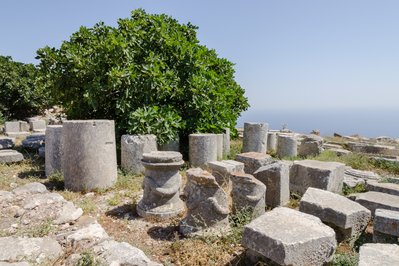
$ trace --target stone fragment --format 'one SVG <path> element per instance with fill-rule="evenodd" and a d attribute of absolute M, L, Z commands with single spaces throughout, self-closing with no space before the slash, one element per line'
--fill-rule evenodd
<path fill-rule="evenodd" d="M 348 241 L 352 246 L 367 225 L 371 217 L 371 212 L 367 209 L 359 204 L 350 200 L 343 196 L 327 191 L 310 187 L 302 197 L 299 206 L 299 210 L 319 218 L 325 223 L 334 229 L 336 233 L 337 241 L 339 242 Z"/>
<path fill-rule="evenodd" d="M 29 183 L 22 186 L 16 188 L 12 191 L 15 195 L 19 196 L 27 194 L 33 194 L 44 193 L 48 192 L 47 188 L 42 184 L 38 182 L 32 182 L 34 183 Z"/>
<path fill-rule="evenodd" d="M 271 156 L 266 154 L 255 152 L 249 152 L 245 153 L 237 154 L 235 158 L 236 161 L 244 163 L 244 169 L 245 173 L 250 174 L 252 174 L 261 167 L 272 163 L 275 161 Z"/>
<path fill-rule="evenodd" d="M 155 217 L 166 218 L 176 216 L 184 210 L 184 204 L 180 198 L 180 194 L 181 176 L 179 172 L 179 169 L 184 163 L 182 156 L 179 152 L 165 151 L 155 151 L 157 152 L 145 153 L 144 152 L 142 162 L 145 168 L 144 188 L 143 197 L 137 206 L 137 213 L 143 217 Z"/>
<path fill-rule="evenodd" d="M 180 223 L 179 230 L 184 236 L 198 235 L 202 236 L 215 234 L 218 235 L 223 234 L 230 230 L 228 218 L 229 210 L 228 205 L 227 196 L 223 190 L 218 184 L 215 179 L 210 173 L 199 168 L 192 168 L 187 171 L 188 182 L 184 190 L 184 194 L 187 198 L 186 202 L 188 211 L 186 216 Z"/>
<path fill-rule="evenodd" d="M 74 191 L 89 191 L 95 189 L 102 189 L 107 188 L 113 185 L 117 178 L 117 173 L 116 150 L 115 140 L 114 121 L 108 120 L 72 120 L 63 122 L 62 136 L 61 143 L 63 143 L 62 166 L 62 171 L 64 178 L 65 188 Z"/>
<path fill-rule="evenodd" d="M 268 124 L 266 123 L 244 123 L 243 145 L 242 152 L 244 153 L 251 152 L 266 153 L 267 147 L 267 138 Z"/>
<path fill-rule="evenodd" d="M 376 244 L 368 243 L 361 246 L 359 252 L 359 266 L 388 266 L 399 265 L 399 245 L 391 244 Z"/>
<path fill-rule="evenodd" d="M 230 128 L 224 128 L 225 132 L 223 134 L 223 157 L 226 157 L 230 155 Z"/>
<path fill-rule="evenodd" d="M 277 156 L 281 158 L 288 157 L 296 157 L 298 153 L 297 154 L 298 144 L 296 138 L 294 135 L 280 134 L 278 135 L 277 144 Z"/>
<path fill-rule="evenodd" d="M 267 139 L 267 152 L 276 152 L 277 150 L 277 134 L 274 132 L 268 132 Z"/>
<path fill-rule="evenodd" d="M 375 214 L 373 225 L 373 242 L 378 243 L 384 243 L 388 242 L 397 243 L 399 235 L 399 211 L 395 211 L 380 209 L 376 209 Z"/>
<path fill-rule="evenodd" d="M 234 172 L 231 174 L 232 186 L 232 191 L 231 193 L 233 205 L 233 211 L 236 213 L 244 212 L 251 213 L 252 219 L 261 215 L 265 212 L 265 206 L 266 186 L 252 175 L 243 173 Z"/>
<path fill-rule="evenodd" d="M 0 261 L 9 262 L 27 261 L 31 261 L 39 264 L 46 262 L 48 263 L 57 259 L 61 256 L 63 252 L 61 246 L 55 240 L 48 237 L 40 238 L 32 238 L 10 237 L 0 237 Z"/>
<path fill-rule="evenodd" d="M 392 195 L 399 196 L 399 184 L 389 183 L 379 183 L 376 181 L 368 181 L 366 184 L 366 188 L 369 192 L 370 191 L 380 192 Z"/>
<path fill-rule="evenodd" d="M 61 140 L 62 140 L 62 125 L 49 125 L 46 130 L 45 143 L 45 172 L 47 177 L 55 173 L 62 171 L 62 154 L 63 148 Z"/>
<path fill-rule="evenodd" d="M 189 134 L 189 160 L 192 167 L 206 167 L 207 163 L 217 160 L 217 136 L 214 134 Z"/>
<path fill-rule="evenodd" d="M 43 147 L 45 142 L 45 134 L 32 134 L 34 135 L 27 136 L 25 140 L 22 141 L 22 146 L 25 148 L 38 150 L 40 147 Z"/>
<path fill-rule="evenodd" d="M 356 198 L 356 202 L 357 202 L 371 211 L 371 212 L 374 217 L 375 210 L 378 209 L 384 209 L 396 211 L 399 211 L 399 196 L 396 196 L 383 193 L 379 192 L 369 191 L 370 192 L 360 193 Z"/>
<path fill-rule="evenodd" d="M 335 162 L 326 162 L 311 160 L 304 160 L 302 161 L 295 161 L 293 165 L 290 170 L 290 191 L 303 195 L 308 188 L 311 187 L 322 189 L 333 192 L 337 193 L 341 193 L 343 185 L 344 170 L 345 166 L 344 164 Z"/>
<path fill-rule="evenodd" d="M 14 147 L 15 145 L 15 138 L 4 137 L 0 137 L 0 150 L 5 149 L 10 149 Z"/>
<path fill-rule="evenodd" d="M 42 132 L 46 130 L 46 121 L 41 119 L 40 120 L 32 121 L 29 122 L 30 128 L 31 131 L 36 132 Z"/>
<path fill-rule="evenodd" d="M 101 225 L 96 221 L 95 222 L 88 224 L 88 225 L 78 229 L 78 230 L 72 232 L 68 235 L 66 236 L 66 240 L 69 245 L 74 246 L 83 246 L 88 244 L 86 243 L 94 244 L 92 243 L 97 243 L 101 240 L 108 238 L 108 235 Z"/>
<path fill-rule="evenodd" d="M 334 230 L 322 223 L 319 218 L 291 209 L 283 207 L 278 207 L 264 214 L 245 226 L 242 241 L 242 245 L 248 249 L 252 253 L 260 257 L 264 257 L 280 265 L 322 265 L 330 261 L 337 245 Z"/>
<path fill-rule="evenodd" d="M 223 161 L 216 161 L 210 162 L 209 161 L 208 166 L 212 174 L 215 178 L 218 184 L 223 187 L 223 186 L 230 185 L 230 179 L 231 173 L 236 172 L 244 172 L 244 165 L 243 163 L 231 160 L 225 160 Z"/>
<path fill-rule="evenodd" d="M 216 134 L 217 146 L 217 160 L 222 160 L 223 158 L 223 134 Z"/>
<path fill-rule="evenodd" d="M 382 178 L 379 175 L 371 171 L 366 171 L 354 169 L 350 167 L 345 167 L 344 174 L 347 176 L 355 177 L 356 178 L 360 178 L 366 181 L 369 180 L 379 180 Z"/>
<path fill-rule="evenodd" d="M 255 177 L 264 184 L 265 184 L 267 189 L 266 198 L 266 206 L 271 207 L 283 206 L 290 200 L 289 181 L 290 183 L 289 174 L 289 163 L 282 161 L 276 162 L 269 165 L 263 166 L 258 169 L 254 174 Z"/>
<path fill-rule="evenodd" d="M 350 188 L 354 188 L 358 185 L 365 185 L 365 181 L 363 179 L 350 176 L 346 175 L 344 175 L 343 185 L 346 186 Z"/>
<path fill-rule="evenodd" d="M 302 157 L 312 156 L 316 156 L 320 154 L 323 150 L 323 138 L 319 136 L 315 135 L 304 135 L 300 140 L 300 142 L 298 146 L 298 155 Z"/>
<path fill-rule="evenodd" d="M 72 202 L 66 202 L 60 210 L 57 216 L 59 217 L 53 221 L 54 224 L 63 224 L 75 221 L 80 218 L 83 213 L 83 210 L 80 208 L 76 208 Z"/>
<path fill-rule="evenodd" d="M 24 158 L 22 154 L 14 150 L 0 150 L 0 163 L 12 163 L 22 161 Z"/>
<path fill-rule="evenodd" d="M 144 167 L 142 164 L 141 160 L 144 153 L 149 153 L 157 150 L 157 141 L 155 135 L 122 135 L 121 140 L 121 167 L 126 170 L 135 174 L 144 173 Z"/>

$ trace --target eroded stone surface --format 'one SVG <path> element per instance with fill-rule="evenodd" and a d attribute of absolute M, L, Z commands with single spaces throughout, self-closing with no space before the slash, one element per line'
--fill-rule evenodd
<path fill-rule="evenodd" d="M 234 160 L 244 163 L 244 169 L 245 173 L 250 174 L 252 174 L 261 167 L 272 163 L 275 161 L 271 156 L 266 154 L 255 152 L 248 152 L 246 153 L 237 154 Z"/>
<path fill-rule="evenodd" d="M 315 135 L 305 135 L 300 138 L 300 142 L 298 146 L 298 155 L 303 157 L 310 156 L 315 156 L 320 154 L 323 150 L 323 138 L 319 136 Z"/>
<path fill-rule="evenodd" d="M 298 143 L 295 135 L 280 134 L 278 135 L 277 144 L 277 153 L 278 157 L 282 158 L 287 157 L 293 157 L 297 156 L 298 152 Z"/>
<path fill-rule="evenodd" d="M 121 140 L 121 167 L 126 170 L 133 173 L 144 173 L 144 167 L 142 164 L 141 160 L 144 153 L 149 153 L 157 150 L 157 144 L 155 135 L 122 135 Z"/>
<path fill-rule="evenodd" d="M 14 150 L 0 150 L 0 163 L 13 163 L 18 162 L 23 160 L 24 158 L 22 154 Z"/>
<path fill-rule="evenodd" d="M 242 152 L 245 153 L 249 152 L 253 152 L 266 153 L 267 147 L 267 138 L 268 124 L 266 123 L 244 123 L 243 144 Z"/>
<path fill-rule="evenodd" d="M 390 210 L 399 211 L 399 196 L 396 196 L 383 193 L 379 192 L 369 191 L 369 192 L 357 194 L 356 201 L 357 202 L 371 211 L 372 215 L 374 215 L 376 209 L 385 209 Z"/>
<path fill-rule="evenodd" d="M 377 265 L 382 266 L 386 266 L 399 265 L 399 246 L 394 244 L 372 244 L 368 243 L 360 247 L 359 254 L 359 266 L 373 266 Z"/>
<path fill-rule="evenodd" d="M 189 134 L 189 160 L 192 167 L 206 167 L 208 162 L 217 161 L 217 138 L 216 134 Z"/>

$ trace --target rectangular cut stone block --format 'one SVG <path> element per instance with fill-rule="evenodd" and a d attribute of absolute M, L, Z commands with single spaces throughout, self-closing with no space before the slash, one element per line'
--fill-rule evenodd
<path fill-rule="evenodd" d="M 399 246 L 394 244 L 375 244 L 367 243 L 360 247 L 359 254 L 359 266 L 388 266 L 399 265 Z"/>
<path fill-rule="evenodd" d="M 369 191 L 369 192 L 357 194 L 359 195 L 356 198 L 356 202 L 357 202 L 371 211 L 372 215 L 374 215 L 376 209 L 385 209 L 390 210 L 399 211 L 399 196 L 396 196 L 383 193 L 379 192 Z"/>
<path fill-rule="evenodd" d="M 288 202 L 290 198 L 289 183 L 289 164 L 285 162 L 277 162 L 269 165 L 263 166 L 258 169 L 254 174 L 255 177 L 266 185 L 267 189 L 266 198 L 266 205 L 271 207 L 275 207 L 284 205 Z"/>
<path fill-rule="evenodd" d="M 244 164 L 242 163 L 230 160 L 227 160 L 223 161 L 213 161 L 208 163 L 208 167 L 212 173 L 216 180 L 219 185 L 222 186 L 226 184 L 229 184 L 231 175 L 231 173 L 236 172 L 241 172 L 243 173 Z"/>
<path fill-rule="evenodd" d="M 394 211 L 381 209 L 377 209 L 375 212 L 374 225 L 373 229 L 374 231 L 374 235 L 377 231 L 378 232 L 389 235 L 399 237 L 399 211 Z"/>
<path fill-rule="evenodd" d="M 121 167 L 128 171 L 136 174 L 140 173 L 144 173 L 144 167 L 141 161 L 144 153 L 149 153 L 153 151 L 157 151 L 156 135 L 122 135 L 121 140 Z"/>
<path fill-rule="evenodd" d="M 327 191 L 310 187 L 306 192 L 301 199 L 299 210 L 306 213 L 316 216 L 336 230 L 337 239 L 339 242 L 344 241 L 350 241 L 351 245 L 358 238 L 367 225 L 371 217 L 371 212 L 361 205 L 343 196 Z"/>
<path fill-rule="evenodd" d="M 234 169 L 234 172 L 244 172 L 245 165 L 244 164 L 244 163 L 233 160 L 223 160 L 222 162 L 232 165 L 233 165 Z"/>
<path fill-rule="evenodd" d="M 249 152 L 245 153 L 237 154 L 235 160 L 244 163 L 244 169 L 245 173 L 250 174 L 252 174 L 261 167 L 272 163 L 275 161 L 271 156 L 266 154 L 255 152 Z"/>
<path fill-rule="evenodd" d="M 278 207 L 264 214 L 245 226 L 242 241 L 242 245 L 254 253 L 267 258 L 280 265 L 323 265 L 330 260 L 336 248 L 335 231 L 322 223 L 317 217 L 284 207 Z"/>
<path fill-rule="evenodd" d="M 366 189 L 369 191 L 373 191 L 380 192 L 397 196 L 399 196 L 399 186 L 398 184 L 390 183 L 379 183 L 375 181 L 368 181 L 366 184 Z"/>
<path fill-rule="evenodd" d="M 323 151 L 323 146 L 322 148 L 323 142 L 323 138 L 319 136 L 315 135 L 305 135 L 298 139 L 300 140 L 298 147 L 298 155 L 303 157 L 310 156 L 315 156 L 319 154 Z"/>
<path fill-rule="evenodd" d="M 0 150 L 0 163 L 12 163 L 22 161 L 24 158 L 22 154 L 14 150 Z"/>
<path fill-rule="evenodd" d="M 342 190 L 344 174 L 345 165 L 341 163 L 333 162 L 324 162 L 312 160 L 305 160 L 301 161 L 295 161 L 293 165 L 290 170 L 290 188 L 291 192 L 296 192 L 302 196 L 309 187 L 313 187 L 333 192 L 340 193 Z"/>
<path fill-rule="evenodd" d="M 5 123 L 4 127 L 4 131 L 5 133 L 14 132 L 20 132 L 20 122 L 18 121 L 8 121 L 6 122 Z"/>
<path fill-rule="evenodd" d="M 19 121 L 20 125 L 20 132 L 29 132 L 30 128 L 29 124 L 25 121 Z"/>
<path fill-rule="evenodd" d="M 46 128 L 46 121 L 44 120 L 38 120 L 34 121 L 30 121 L 30 129 L 33 131 L 44 131 Z"/>

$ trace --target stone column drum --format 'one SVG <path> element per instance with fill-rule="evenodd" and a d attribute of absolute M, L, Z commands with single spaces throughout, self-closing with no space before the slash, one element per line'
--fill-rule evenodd
<path fill-rule="evenodd" d="M 114 120 L 71 120 L 63 122 L 62 137 L 63 148 L 62 159 L 62 171 L 64 175 L 65 188 L 74 191 L 89 191 L 95 189 L 102 189 L 107 188 L 113 185 L 117 178 L 117 169 Z"/>
<path fill-rule="evenodd" d="M 267 141 L 267 152 L 276 152 L 277 150 L 277 134 L 273 132 L 269 132 L 268 134 Z"/>
<path fill-rule="evenodd" d="M 63 125 L 50 125 L 46 127 L 45 142 L 45 173 L 47 177 L 55 173 L 62 171 L 62 145 L 61 141 L 62 137 L 62 131 Z"/>
<path fill-rule="evenodd" d="M 209 162 L 217 160 L 217 139 L 216 134 L 189 134 L 189 160 L 192 167 L 204 167 Z"/>
<path fill-rule="evenodd" d="M 180 187 L 182 178 L 179 172 L 180 167 L 184 164 L 181 153 L 170 151 L 158 151 L 154 152 L 143 154 L 142 164 L 145 168 L 144 189 L 143 197 L 137 206 L 137 213 L 142 217 L 152 217 L 167 218 L 175 216 L 182 212 L 184 209 L 184 204 L 180 197 Z"/>
<path fill-rule="evenodd" d="M 277 152 L 278 157 L 282 158 L 285 157 L 293 157 L 297 156 L 297 146 L 298 146 L 296 138 L 294 135 L 278 135 Z"/>
<path fill-rule="evenodd" d="M 266 123 L 244 123 L 243 146 L 242 152 L 244 153 L 249 152 L 253 152 L 266 153 L 267 147 L 267 138 L 268 124 Z"/>

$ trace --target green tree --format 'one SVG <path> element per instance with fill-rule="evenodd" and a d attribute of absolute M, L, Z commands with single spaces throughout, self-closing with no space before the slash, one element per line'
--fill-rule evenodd
<path fill-rule="evenodd" d="M 35 86 L 35 81 L 37 74 L 37 70 L 33 64 L 25 64 L 13 61 L 11 57 L 0 56 L 0 112 L 6 119 L 21 119 L 38 114 L 49 102 L 49 97 L 42 88 Z"/>
<path fill-rule="evenodd" d="M 97 118 L 114 119 L 119 133 L 131 132 L 145 125 L 145 119 L 153 114 L 152 119 L 160 119 L 159 114 L 168 114 L 183 122 L 178 125 L 168 125 L 174 119 L 167 119 L 158 125 L 171 129 L 171 136 L 177 133 L 184 137 L 193 132 L 221 132 L 225 126 L 233 129 L 240 113 L 248 108 L 248 103 L 244 95 L 244 90 L 235 82 L 233 64 L 224 58 L 219 58 L 215 51 L 200 44 L 196 36 L 197 27 L 190 24 L 181 24 L 176 20 L 166 15 L 151 15 L 140 9 L 132 12 L 131 18 L 119 19 L 117 27 L 110 27 L 101 22 L 90 28 L 82 27 L 70 37 L 69 41 L 64 41 L 59 49 L 47 47 L 38 50 L 39 67 L 42 76 L 41 80 L 46 81 L 49 88 L 64 107 L 69 119 L 82 119 Z M 132 121 L 138 123 L 143 120 L 143 125 L 132 125 Z M 154 128 L 151 132 L 156 134 L 161 130 Z M 151 109 L 143 112 L 145 106 Z"/>

